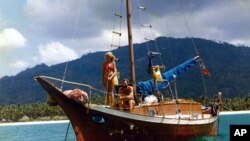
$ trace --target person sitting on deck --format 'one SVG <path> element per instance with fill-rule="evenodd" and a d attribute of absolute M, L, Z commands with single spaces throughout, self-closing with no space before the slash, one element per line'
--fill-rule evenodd
<path fill-rule="evenodd" d="M 130 113 L 133 109 L 135 103 L 134 98 L 133 91 L 133 87 L 128 85 L 128 78 L 127 80 L 126 78 L 122 80 L 122 86 L 123 87 L 119 88 L 118 94 L 119 93 L 118 97 L 118 101 L 119 107 L 120 110 L 127 109 L 128 106 L 129 108 Z"/>

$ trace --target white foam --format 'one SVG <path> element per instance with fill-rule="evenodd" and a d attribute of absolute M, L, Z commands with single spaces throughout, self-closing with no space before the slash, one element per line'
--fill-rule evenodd
<path fill-rule="evenodd" d="M 220 112 L 219 115 L 230 115 L 243 114 L 250 114 L 250 110 L 246 110 L 248 111 L 228 111 Z"/>
<path fill-rule="evenodd" d="M 55 121 L 38 121 L 24 122 L 20 122 L 6 123 L 0 123 L 0 126 L 11 126 L 26 125 L 31 125 L 46 124 L 56 124 L 63 123 L 67 123 L 70 121 L 68 120 L 59 120 Z"/>

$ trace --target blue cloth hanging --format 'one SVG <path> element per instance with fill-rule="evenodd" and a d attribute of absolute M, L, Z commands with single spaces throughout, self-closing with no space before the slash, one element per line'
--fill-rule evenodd
<path fill-rule="evenodd" d="M 163 81 L 159 83 L 155 84 L 153 80 L 153 79 L 146 81 L 142 82 L 138 82 L 137 85 L 137 93 L 142 94 L 142 96 L 143 98 L 154 93 L 157 90 L 165 88 L 169 85 L 168 84 L 174 80 L 174 77 L 178 77 L 181 74 L 187 71 L 188 70 L 198 62 L 199 58 L 199 56 L 197 56 L 193 58 L 189 60 L 188 60 L 185 62 L 162 74 Z"/>

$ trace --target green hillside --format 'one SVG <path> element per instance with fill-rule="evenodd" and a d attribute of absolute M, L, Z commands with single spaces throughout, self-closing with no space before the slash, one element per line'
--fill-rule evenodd
<path fill-rule="evenodd" d="M 204 78 L 207 85 L 208 94 L 212 95 L 220 91 L 222 92 L 224 97 L 236 97 L 245 96 L 250 93 L 250 76 L 248 72 L 250 69 L 250 63 L 247 61 L 250 60 L 250 47 L 234 46 L 225 42 L 218 43 L 213 41 L 195 38 L 194 41 L 199 53 L 203 60 L 206 66 L 210 71 L 212 75 L 211 79 L 209 78 Z M 62 78 L 64 73 L 65 63 L 49 66 L 41 64 L 21 72 L 15 76 L 6 76 L 0 79 L 0 105 L 19 104 L 38 102 L 42 102 L 46 100 L 47 94 L 34 79 L 35 76 L 40 75 L 46 75 L 59 78 Z M 97 52 L 84 55 L 81 58 L 68 62 L 68 70 L 66 76 L 66 80 L 79 82 L 82 83 L 87 83 L 97 88 L 102 89 L 101 76 L 101 68 L 105 52 Z M 159 37 L 157 40 L 157 45 L 162 55 L 162 60 L 167 70 L 195 56 L 196 55 L 191 38 L 179 39 L 173 38 Z M 179 95 L 183 97 L 192 97 L 197 98 L 202 95 L 204 95 L 204 89 L 198 65 L 197 64 L 194 68 L 182 75 L 177 80 L 177 86 Z M 152 42 L 145 42 L 147 43 L 135 44 L 134 46 L 136 70 L 136 80 L 144 81 L 152 78 L 151 75 L 147 73 L 148 66 L 147 49 L 147 45 L 155 44 Z M 128 64 L 129 58 L 127 46 L 113 51 L 116 57 L 120 59 L 117 63 L 118 70 L 121 74 L 121 77 L 129 77 L 129 68 Z"/>

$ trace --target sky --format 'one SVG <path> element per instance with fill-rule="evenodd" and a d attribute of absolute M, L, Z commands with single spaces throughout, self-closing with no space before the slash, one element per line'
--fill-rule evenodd
<path fill-rule="evenodd" d="M 0 78 L 4 76 L 13 76 L 26 69 L 31 68 L 39 64 L 44 63 L 49 66 L 67 61 L 76 59 L 87 53 L 99 51 L 106 51 L 114 48 L 109 47 L 111 44 L 118 45 L 127 45 L 127 37 L 125 16 L 125 0 L 0 0 Z M 134 43 L 138 43 L 145 42 L 144 38 L 155 38 L 161 36 L 180 38 L 191 37 L 196 37 L 210 40 L 226 42 L 236 45 L 241 45 L 250 46 L 250 0 L 154 0 L 132 0 L 132 13 L 133 39 Z M 120 37 L 112 33 L 113 30 L 121 32 L 122 36 Z M 141 24 L 152 25 L 152 29 L 140 26 Z M 121 13 L 123 18 L 116 17 L 114 13 Z M 139 10 L 138 6 L 143 6 L 147 10 Z"/>

